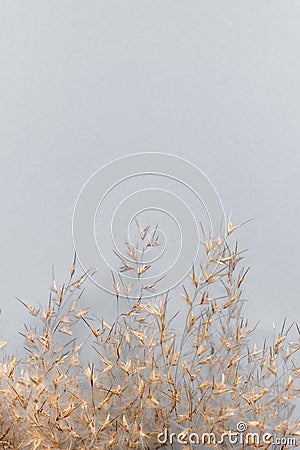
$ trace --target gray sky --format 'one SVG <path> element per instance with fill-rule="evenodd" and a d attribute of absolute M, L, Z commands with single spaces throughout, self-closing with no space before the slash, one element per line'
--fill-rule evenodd
<path fill-rule="evenodd" d="M 250 218 L 255 219 L 236 235 L 243 247 L 250 248 L 245 265 L 252 266 L 245 287 L 247 316 L 254 322 L 260 317 L 259 335 L 263 335 L 272 329 L 273 322 L 279 326 L 286 315 L 290 322 L 299 316 L 299 252 L 300 128 L 300 61 L 299 54 L 300 32 L 300 1 L 180 1 L 43 1 L 0 0 L 0 99 L 1 212 L 0 231 L 1 269 L 1 339 L 14 339 L 16 329 L 21 329 L 26 317 L 25 312 L 15 300 L 15 295 L 33 303 L 46 301 L 51 281 L 51 268 L 53 263 L 59 281 L 64 281 L 73 256 L 71 221 L 74 202 L 83 184 L 95 170 L 115 158 L 136 152 L 165 152 L 184 157 L 198 166 L 211 179 L 221 196 L 227 215 L 232 212 L 235 223 Z M 87 293 L 99 309 L 99 314 L 109 314 L 112 304 L 98 301 L 101 292 L 90 285 Z"/>

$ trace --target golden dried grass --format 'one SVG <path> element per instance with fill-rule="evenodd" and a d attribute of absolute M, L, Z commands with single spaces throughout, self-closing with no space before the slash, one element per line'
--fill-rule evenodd
<path fill-rule="evenodd" d="M 300 341 L 288 342 L 285 325 L 271 346 L 266 344 L 260 349 L 251 343 L 250 335 L 254 332 L 243 317 L 243 300 L 241 287 L 247 271 L 239 268 L 243 255 L 236 244 L 231 248 L 226 239 L 205 239 L 207 261 L 203 267 L 191 270 L 191 278 L 182 289 L 182 296 L 176 301 L 185 303 L 187 308 L 182 333 L 176 333 L 172 327 L 173 319 L 168 312 L 169 299 L 168 294 L 145 302 L 142 297 L 136 301 L 111 324 L 102 321 L 96 326 L 89 318 L 89 309 L 79 307 L 85 275 L 75 279 L 75 260 L 72 265 L 69 283 L 59 288 L 54 280 L 48 304 L 38 310 L 22 302 L 36 321 L 36 325 L 28 327 L 25 334 L 27 356 L 19 361 L 13 356 L 3 357 L 0 367 L 0 442 L 5 449 L 149 449 L 162 448 L 156 438 L 163 429 L 192 431 L 199 434 L 213 432 L 218 436 L 230 429 L 234 429 L 238 421 L 243 420 L 251 426 L 251 431 L 260 433 L 268 432 L 283 436 L 299 436 L 299 425 L 292 416 L 295 400 L 299 394 L 300 367 L 297 359 Z M 137 249 L 129 245 L 128 252 L 134 263 L 123 261 L 119 273 L 119 281 L 113 280 L 117 298 L 121 294 L 129 295 L 130 287 L 122 284 L 122 272 L 135 269 L 140 277 L 148 268 L 139 261 Z M 80 323 L 93 335 L 94 362 L 87 366 L 81 359 L 82 344 L 77 342 L 73 329 Z M 157 237 L 155 232 L 148 240 L 147 246 L 157 244 Z M 141 241 L 146 239 L 149 227 L 139 230 Z M 228 235 L 238 228 L 229 223 Z M 61 335 L 70 340 L 61 346 Z M 143 287 L 148 291 L 156 289 L 153 285 Z M 7 343 L 1 342 L 0 349 Z"/>

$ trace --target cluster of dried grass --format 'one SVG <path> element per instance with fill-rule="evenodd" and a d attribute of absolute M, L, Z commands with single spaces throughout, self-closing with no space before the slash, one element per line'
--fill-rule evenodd
<path fill-rule="evenodd" d="M 97 325 L 90 319 L 88 310 L 79 308 L 84 276 L 75 281 L 75 268 L 73 263 L 69 284 L 58 289 L 55 283 L 48 304 L 40 310 L 25 305 L 37 321 L 36 327 L 28 327 L 25 334 L 28 357 L 18 361 L 14 356 L 3 358 L 0 369 L 0 442 L 5 449 L 151 449 L 160 448 L 157 437 L 162 430 L 195 432 L 200 434 L 213 432 L 218 436 L 230 429 L 235 429 L 237 421 L 244 420 L 252 430 L 261 434 L 266 431 L 278 436 L 299 436 L 298 425 L 292 415 L 294 402 L 299 392 L 297 381 L 300 377 L 299 359 L 297 364 L 294 357 L 299 349 L 299 342 L 287 342 L 285 326 L 271 347 L 266 344 L 260 349 L 250 344 L 249 336 L 252 332 L 242 315 L 243 300 L 241 290 L 246 271 L 239 269 L 239 263 L 243 256 L 235 244 L 232 249 L 226 240 L 205 239 L 207 258 L 204 267 L 192 271 L 191 278 L 183 288 L 182 298 L 171 301 L 184 302 L 187 308 L 181 334 L 173 330 L 173 319 L 168 312 L 169 299 L 168 294 L 146 302 L 142 297 L 117 317 L 113 325 L 102 321 Z M 80 355 L 84 348 L 75 340 L 74 327 L 81 323 L 93 334 L 94 363 L 85 365 Z M 139 270 L 140 264 L 137 260 L 128 270 Z M 70 336 L 69 341 L 61 345 L 60 336 Z M 119 293 L 120 285 L 115 280 L 115 290 Z M 223 443 L 223 449 L 234 446 Z M 228 235 L 234 230 L 230 223 Z"/>

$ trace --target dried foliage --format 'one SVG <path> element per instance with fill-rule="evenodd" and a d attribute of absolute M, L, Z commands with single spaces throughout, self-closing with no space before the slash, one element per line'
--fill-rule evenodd
<path fill-rule="evenodd" d="M 48 304 L 39 310 L 23 303 L 36 322 L 36 326 L 28 326 L 25 334 L 27 358 L 3 357 L 0 369 L 0 442 L 4 449 L 153 449 L 162 447 L 156 436 L 165 429 L 174 432 L 214 433 L 218 436 L 230 429 L 235 430 L 237 421 L 245 421 L 251 430 L 260 434 L 267 432 L 282 436 L 299 436 L 298 425 L 292 415 L 295 400 L 299 393 L 300 367 L 296 357 L 300 342 L 288 342 L 285 324 L 273 344 L 257 348 L 249 337 L 252 331 L 242 314 L 243 300 L 241 288 L 247 271 L 240 267 L 243 256 L 236 244 L 230 246 L 227 239 L 235 229 L 230 222 L 226 239 L 203 239 L 208 258 L 202 268 L 193 268 L 190 278 L 183 287 L 181 299 L 170 298 L 166 294 L 145 302 L 142 296 L 136 301 L 111 324 L 102 321 L 97 325 L 89 318 L 89 310 L 79 308 L 85 275 L 75 280 L 75 261 L 72 266 L 69 284 L 58 288 L 54 279 Z M 87 366 L 80 356 L 85 346 L 77 342 L 75 329 L 80 324 L 93 335 L 94 362 Z M 120 295 L 123 271 L 137 270 L 140 277 L 147 269 L 138 259 L 138 251 L 130 245 L 128 249 L 136 264 L 123 261 L 119 273 L 120 281 L 114 280 L 116 295 Z M 181 320 L 183 330 L 179 334 L 173 326 L 174 320 L 168 312 L 169 301 L 185 304 L 187 312 Z M 148 227 L 140 230 L 140 240 L 145 241 L 148 231 Z M 222 448 L 251 448 L 223 443 Z M 200 448 L 220 448 L 212 444 Z M 157 243 L 155 235 L 148 242 Z M 62 345 L 62 336 L 67 340 Z M 260 448 L 271 448 L 267 445 Z"/>

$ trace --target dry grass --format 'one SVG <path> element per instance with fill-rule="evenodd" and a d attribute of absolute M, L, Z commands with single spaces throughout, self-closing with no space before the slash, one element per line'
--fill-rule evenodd
<path fill-rule="evenodd" d="M 249 336 L 253 332 L 242 314 L 243 301 L 241 288 L 247 272 L 239 266 L 243 255 L 235 243 L 231 248 L 226 240 L 204 239 L 208 258 L 203 268 L 191 272 L 191 278 L 182 289 L 182 297 L 176 300 L 180 310 L 182 301 L 188 309 L 181 320 L 183 333 L 176 333 L 173 328 L 173 319 L 168 312 L 168 294 L 146 302 L 142 297 L 117 317 L 115 323 L 107 324 L 102 320 L 97 326 L 89 317 L 89 311 L 80 309 L 80 298 L 85 277 L 75 278 L 75 264 L 72 265 L 70 282 L 60 288 L 54 283 L 48 303 L 40 311 L 25 305 L 36 321 L 36 325 L 28 327 L 25 334 L 27 358 L 3 357 L 0 370 L 0 442 L 5 449 L 158 449 L 157 434 L 166 429 L 176 432 L 189 430 L 200 434 L 213 431 L 218 436 L 230 429 L 235 430 L 237 421 L 244 420 L 253 432 L 270 432 L 280 436 L 299 436 L 298 425 L 292 415 L 295 400 L 299 393 L 300 367 L 296 357 L 300 342 L 287 342 L 287 331 L 284 326 L 272 345 L 259 349 L 252 345 Z M 88 366 L 83 363 L 80 352 L 86 351 L 75 338 L 77 325 L 85 327 L 93 336 L 94 362 Z M 134 248 L 128 247 L 136 263 L 120 267 L 119 280 L 114 280 L 117 297 L 125 287 L 122 283 L 122 273 L 127 270 L 139 271 L 139 277 L 147 270 L 141 263 Z M 140 239 L 144 242 L 149 229 L 140 230 Z M 221 448 L 244 448 L 224 443 Z M 230 223 L 228 236 L 234 228 Z M 68 339 L 61 345 L 62 337 Z M 152 237 L 152 245 L 157 240 Z"/>

